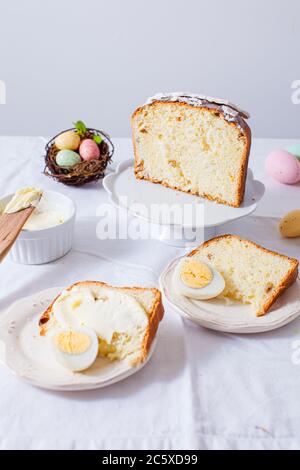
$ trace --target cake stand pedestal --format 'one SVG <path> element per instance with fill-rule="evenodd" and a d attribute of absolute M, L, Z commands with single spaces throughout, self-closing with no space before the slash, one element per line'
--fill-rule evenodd
<path fill-rule="evenodd" d="M 119 164 L 115 172 L 107 175 L 103 181 L 103 185 L 109 196 L 110 202 L 118 208 L 126 209 L 129 214 L 148 222 L 151 227 L 151 237 L 173 246 L 184 247 L 195 246 L 215 236 L 218 228 L 227 223 L 248 216 L 255 211 L 260 200 L 264 196 L 265 187 L 261 182 L 254 180 L 252 171 L 248 170 L 244 202 L 239 208 L 235 208 L 215 203 L 199 197 L 167 188 L 159 184 L 154 184 L 150 182 L 136 179 L 134 173 L 134 161 L 130 159 Z"/>
<path fill-rule="evenodd" d="M 211 227 L 209 228 L 205 227 L 191 228 L 172 226 L 158 226 L 158 225 L 154 228 L 152 228 L 152 236 L 158 240 L 171 246 L 184 248 L 187 247 L 199 246 L 201 244 L 205 241 L 211 239 L 217 235 L 217 227 Z"/>

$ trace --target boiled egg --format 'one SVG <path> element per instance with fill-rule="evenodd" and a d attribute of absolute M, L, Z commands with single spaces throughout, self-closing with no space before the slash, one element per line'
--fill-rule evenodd
<path fill-rule="evenodd" d="M 221 274 L 213 267 L 197 259 L 187 257 L 180 260 L 174 271 L 173 278 L 173 287 L 180 295 L 197 300 L 208 300 L 216 297 L 224 291 L 225 287 L 225 281 Z"/>
<path fill-rule="evenodd" d="M 62 329 L 55 332 L 51 337 L 52 345 L 57 361 L 65 368 L 73 372 L 79 372 L 88 369 L 96 360 L 98 353 L 98 339 L 96 333 L 91 329 L 82 327 L 75 329 Z"/>

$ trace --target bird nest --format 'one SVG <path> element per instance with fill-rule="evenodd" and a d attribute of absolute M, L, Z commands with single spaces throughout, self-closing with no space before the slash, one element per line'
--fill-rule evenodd
<path fill-rule="evenodd" d="M 47 144 L 45 148 L 46 152 L 45 159 L 45 165 L 44 174 L 66 185 L 75 186 L 81 186 L 86 184 L 103 178 L 105 174 L 105 170 L 113 155 L 114 151 L 114 147 L 108 135 L 102 131 L 90 128 L 87 128 L 85 135 L 81 138 L 85 139 L 89 138 L 93 139 L 94 136 L 98 136 L 102 138 L 102 141 L 98 145 L 100 151 L 100 155 L 99 159 L 87 161 L 83 161 L 70 168 L 63 168 L 57 165 L 56 160 L 56 156 L 59 151 L 55 145 L 55 140 L 61 133 L 51 139 Z M 76 132 L 76 128 L 68 129 Z"/>

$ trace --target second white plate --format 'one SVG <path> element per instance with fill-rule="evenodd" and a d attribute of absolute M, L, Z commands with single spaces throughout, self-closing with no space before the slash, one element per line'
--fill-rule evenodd
<path fill-rule="evenodd" d="M 278 300 L 268 314 L 262 317 L 256 317 L 251 306 L 242 304 L 239 302 L 231 302 L 227 304 L 224 300 L 215 299 L 208 301 L 194 301 L 178 294 L 173 288 L 172 279 L 173 273 L 179 259 L 175 259 L 160 276 L 160 287 L 165 297 L 172 307 L 184 318 L 186 318 L 199 325 L 213 330 L 225 332 L 242 334 L 259 333 L 275 330 L 289 323 L 300 316 L 300 280 L 298 279 Z"/>
<path fill-rule="evenodd" d="M 19 300 L 13 304 L 1 318 L 0 327 L 0 361 L 11 370 L 14 374 L 33 385 L 43 388 L 60 391 L 75 391 L 95 389 L 105 387 L 126 378 L 140 370 L 149 360 L 155 348 L 156 339 L 153 343 L 146 361 L 138 367 L 132 367 L 125 361 L 117 361 L 113 362 L 103 358 L 98 358 L 92 367 L 82 373 L 71 373 L 57 363 L 50 345 L 46 338 L 39 336 L 38 320 L 41 314 L 56 296 L 61 292 L 63 288 L 51 288 Z"/>

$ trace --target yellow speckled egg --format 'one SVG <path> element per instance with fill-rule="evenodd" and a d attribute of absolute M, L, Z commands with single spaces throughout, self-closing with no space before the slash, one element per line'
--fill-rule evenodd
<path fill-rule="evenodd" d="M 64 149 L 73 150 L 77 150 L 79 147 L 81 141 L 79 135 L 75 132 L 71 130 L 69 131 L 64 132 L 56 137 L 55 142 L 56 147 L 60 150 L 66 150 Z"/>
<path fill-rule="evenodd" d="M 280 223 L 279 229 L 281 234 L 284 238 L 293 238 L 300 237 L 300 210 L 295 210 L 288 213 L 288 214 L 284 216 Z"/>

